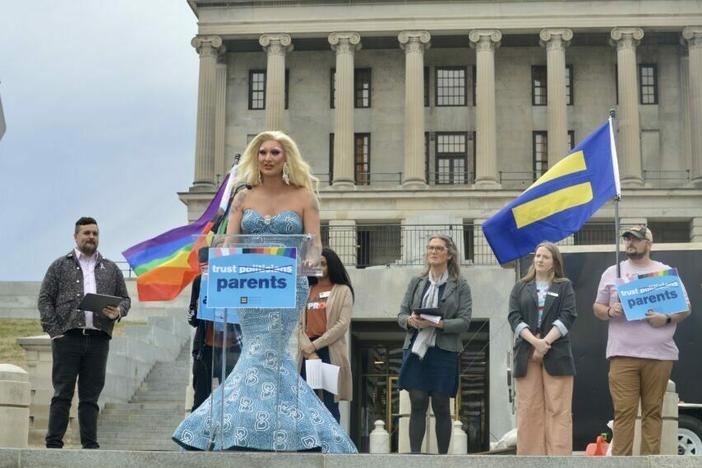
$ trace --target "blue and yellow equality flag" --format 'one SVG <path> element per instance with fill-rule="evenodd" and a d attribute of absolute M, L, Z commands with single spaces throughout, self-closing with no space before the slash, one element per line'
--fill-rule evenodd
<path fill-rule="evenodd" d="M 537 180 L 518 197 L 485 222 L 481 228 L 499 263 L 506 263 L 528 254 L 542 241 L 557 242 L 578 231 L 603 204 L 621 193 L 616 151 L 611 119 L 574 147 L 570 154 L 557 163 Z"/>

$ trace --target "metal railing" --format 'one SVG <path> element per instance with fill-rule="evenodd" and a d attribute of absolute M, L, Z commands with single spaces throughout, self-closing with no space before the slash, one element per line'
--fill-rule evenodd
<path fill-rule="evenodd" d="M 691 179 L 690 169 L 684 170 L 642 170 L 642 176 L 645 183 L 654 188 L 680 188 L 690 183 Z M 475 181 L 475 173 L 468 171 L 439 171 L 429 170 L 425 176 L 425 180 L 428 185 L 443 188 L 451 186 L 471 186 Z M 403 171 L 395 172 L 356 172 L 354 176 L 356 185 L 373 187 L 388 186 L 400 186 L 403 181 Z M 535 175 L 533 171 L 498 171 L 498 181 L 504 189 L 510 190 L 519 189 L 525 189 L 535 181 Z M 315 175 L 319 180 L 322 187 L 329 185 L 333 182 L 329 173 L 316 173 Z"/>
<path fill-rule="evenodd" d="M 411 265 L 424 265 L 426 245 L 431 234 L 444 234 L 453 238 L 458 250 L 458 260 L 461 265 L 497 265 L 497 260 L 484 237 L 480 226 L 471 223 L 457 224 L 402 224 L 398 221 L 393 223 L 361 223 L 350 226 L 330 226 L 324 223 L 321 227 L 321 236 L 323 245 L 333 248 L 347 267 L 365 268 L 374 266 Z M 586 224 L 577 232 L 558 243 L 564 245 L 600 245 L 613 244 L 616 237 L 613 221 L 594 221 Z M 657 243 L 674 242 L 689 242 L 689 222 L 671 222 L 649 223 Z M 116 261 L 126 279 L 136 277 L 126 261 Z"/>
<path fill-rule="evenodd" d="M 127 261 L 117 261 L 113 262 L 115 263 L 123 274 L 125 278 L 125 279 L 136 278 L 137 275 L 135 274 L 129 265 Z"/>
<path fill-rule="evenodd" d="M 643 170 L 643 177 L 644 181 L 653 183 L 655 185 L 659 185 L 669 187 L 678 187 L 682 184 L 688 184 L 691 180 L 690 169 L 685 170 Z"/>
<path fill-rule="evenodd" d="M 402 225 L 398 223 L 381 223 L 377 224 L 358 224 L 354 226 L 322 226 L 322 243 L 333 248 L 347 266 L 355 266 L 359 268 L 384 265 L 423 265 L 426 246 L 430 235 L 436 233 L 448 235 L 453 239 L 458 249 L 458 258 L 460 264 L 471 264 L 496 265 L 497 261 L 481 233 L 473 224 L 450 224 Z"/>

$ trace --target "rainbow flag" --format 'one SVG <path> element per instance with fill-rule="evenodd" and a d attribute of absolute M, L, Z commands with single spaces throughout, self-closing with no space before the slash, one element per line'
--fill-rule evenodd
<path fill-rule="evenodd" d="M 140 301 L 164 301 L 174 299 L 200 272 L 197 252 L 201 246 L 209 245 L 212 234 L 211 230 L 220 210 L 220 204 L 229 186 L 226 176 L 215 196 L 201 217 L 193 223 L 170 230 L 153 238 L 135 245 L 121 252 L 137 276 L 137 288 Z"/>

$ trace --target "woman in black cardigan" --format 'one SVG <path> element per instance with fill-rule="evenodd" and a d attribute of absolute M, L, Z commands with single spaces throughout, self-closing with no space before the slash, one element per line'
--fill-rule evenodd
<path fill-rule="evenodd" d="M 513 374 L 516 382 L 517 404 L 517 455 L 570 455 L 572 451 L 572 398 L 575 367 L 568 333 L 576 319 L 575 296 L 571 282 L 564 275 L 563 260 L 557 245 L 544 241 L 537 247 L 532 264 L 528 272 L 514 287 L 511 293 L 508 318 L 515 335 Z"/>

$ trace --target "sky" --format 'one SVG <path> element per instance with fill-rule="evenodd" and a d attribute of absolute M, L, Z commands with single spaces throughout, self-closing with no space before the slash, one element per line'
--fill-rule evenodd
<path fill-rule="evenodd" d="M 178 199 L 177 192 L 187 190 L 193 180 L 197 94 L 198 56 L 189 43 L 197 31 L 197 20 L 185 0 L 34 0 L 3 2 L 0 18 L 0 93 L 7 129 L 0 143 L 0 237 L 3 247 L 0 256 L 0 281 L 41 280 L 49 264 L 74 246 L 73 234 L 75 221 L 82 216 L 96 217 L 100 228 L 100 251 L 109 259 L 123 261 L 121 250 L 187 222 L 187 207 Z"/>

